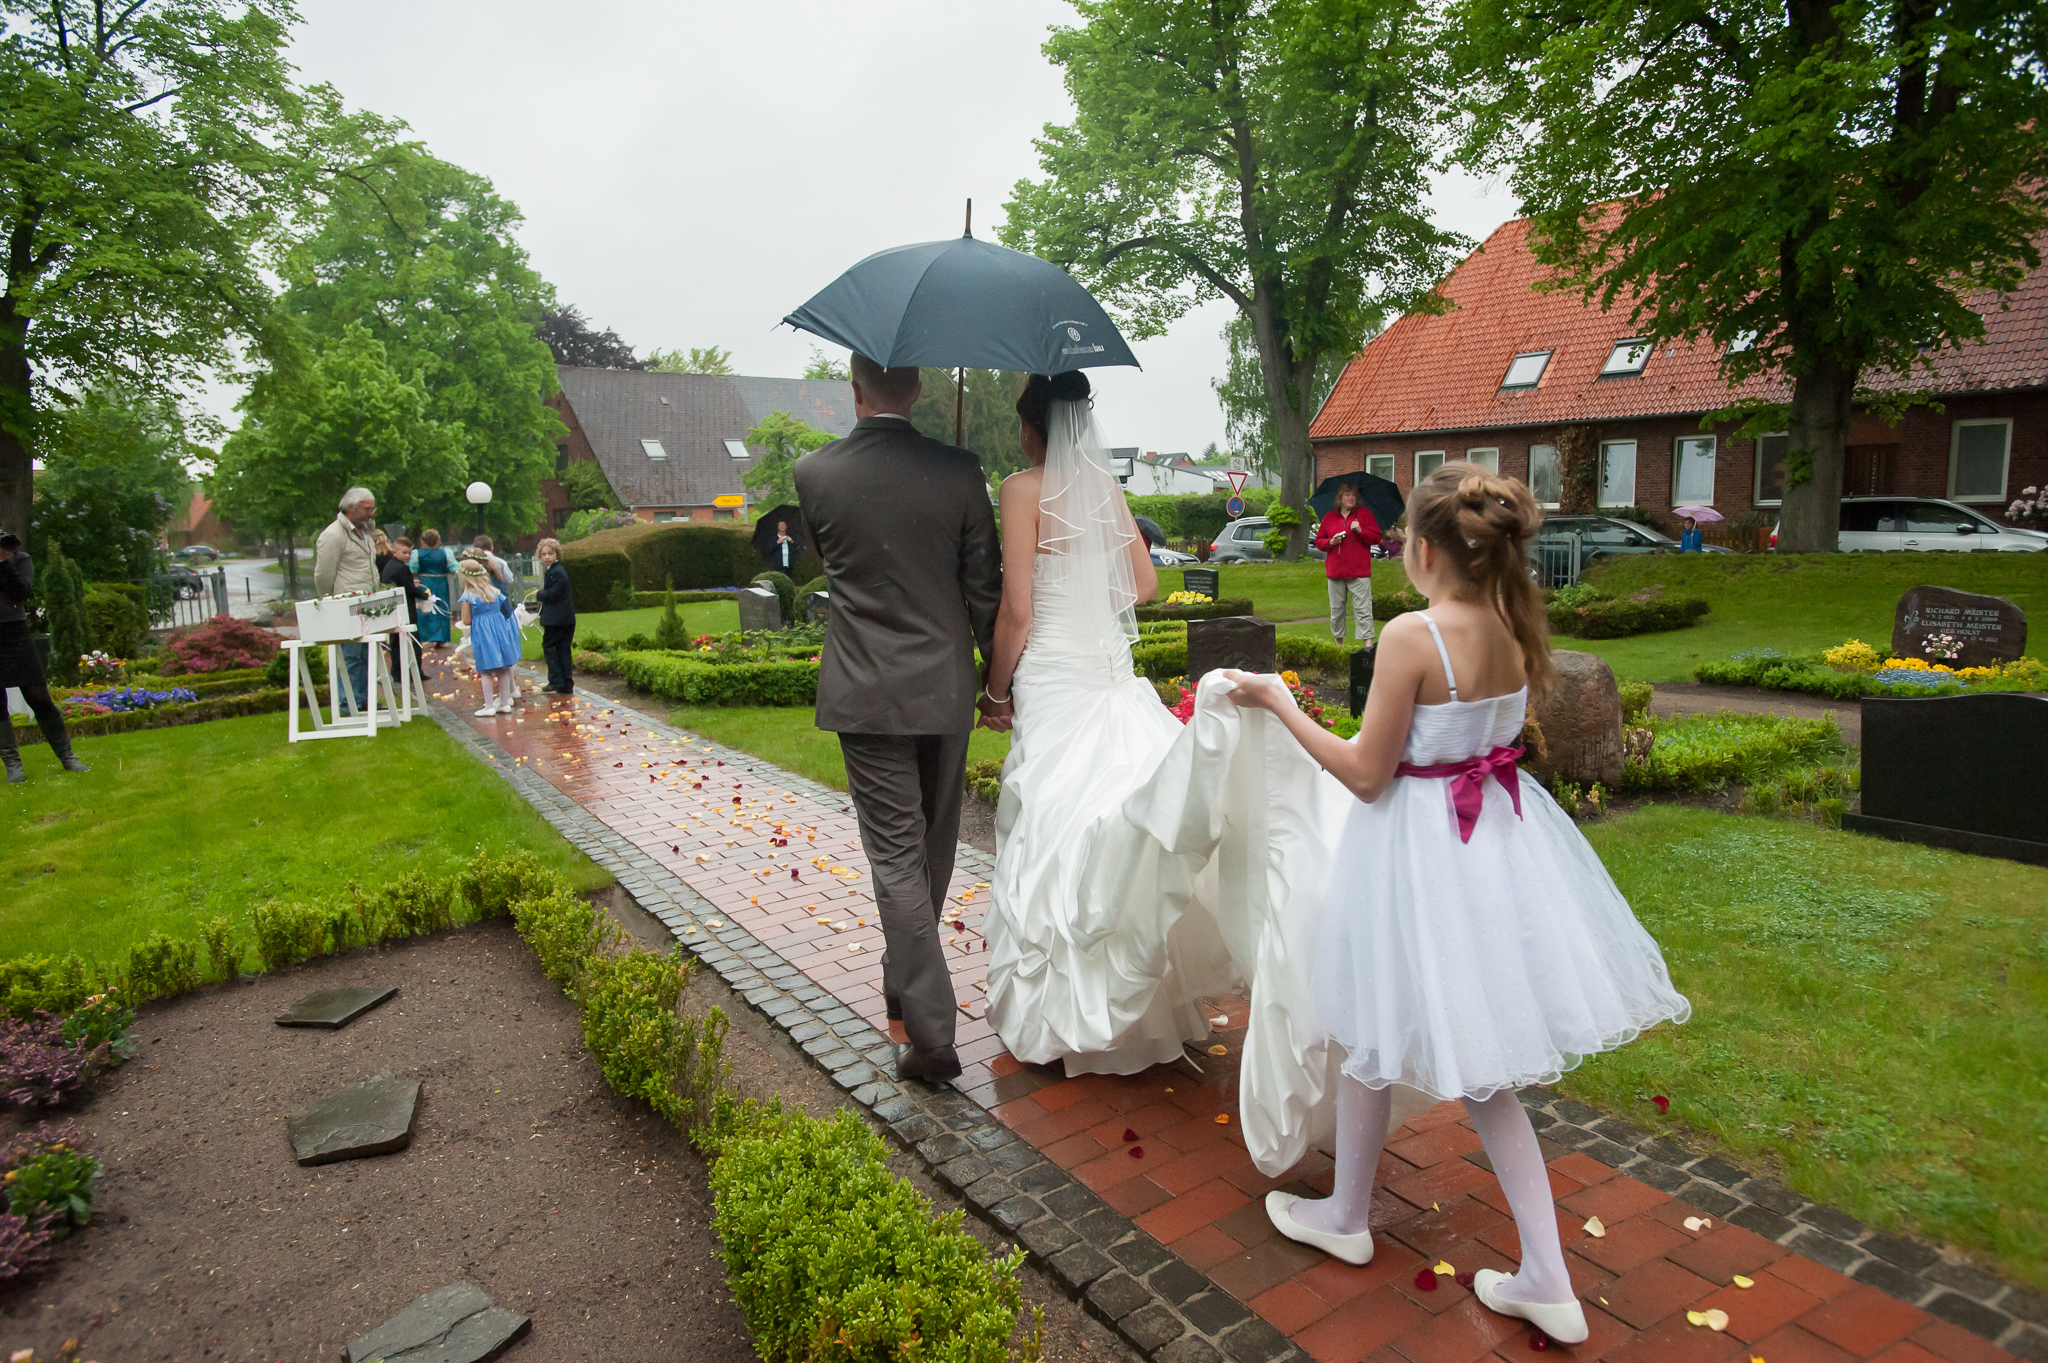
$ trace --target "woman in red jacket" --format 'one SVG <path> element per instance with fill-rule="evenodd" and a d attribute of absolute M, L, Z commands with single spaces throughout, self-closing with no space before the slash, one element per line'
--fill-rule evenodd
<path fill-rule="evenodd" d="M 1347 596 L 1353 608 L 1356 640 L 1368 648 L 1375 644 L 1375 633 L 1371 592 L 1371 550 L 1383 537 L 1374 515 L 1362 505 L 1357 487 L 1347 484 L 1339 487 L 1335 505 L 1318 526 L 1314 544 L 1326 553 L 1325 569 L 1328 582 L 1333 636 L 1340 645 L 1345 639 L 1344 613 Z"/>

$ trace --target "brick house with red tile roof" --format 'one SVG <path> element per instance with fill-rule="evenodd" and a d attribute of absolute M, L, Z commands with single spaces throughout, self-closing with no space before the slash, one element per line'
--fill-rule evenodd
<path fill-rule="evenodd" d="M 1718 375 L 1719 348 L 1700 343 L 1634 347 L 1626 297 L 1605 313 L 1572 293 L 1537 290 L 1548 271 L 1528 249 L 1528 220 L 1504 223 L 1441 286 L 1454 307 L 1440 316 L 1404 315 L 1353 358 L 1310 426 L 1317 478 L 1364 468 L 1408 487 L 1442 461 L 1470 457 L 1528 482 L 1548 506 L 1559 498 L 1558 431 L 1568 426 L 1591 426 L 1601 454 L 1599 503 L 1641 507 L 1671 530 L 1673 505 L 1708 504 L 1732 520 L 1756 509 L 1771 515 L 1781 499 L 1785 435 L 1739 438 L 1736 424 L 1701 425 L 1702 417 L 1742 398 L 1789 399 L 1789 383 L 1757 377 L 1732 390 Z M 1849 429 L 1845 494 L 1893 493 L 1954 499 L 1998 518 L 2022 488 L 2048 482 L 2048 266 L 2035 270 L 2002 309 L 1990 293 L 1971 300 L 1985 317 L 1985 340 L 1938 353 L 1933 373 L 1865 375 L 1867 388 L 1929 393 L 1894 424 L 1859 410 Z"/>

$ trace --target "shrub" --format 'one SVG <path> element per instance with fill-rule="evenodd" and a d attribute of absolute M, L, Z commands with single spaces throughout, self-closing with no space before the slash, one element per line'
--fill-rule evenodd
<path fill-rule="evenodd" d="M 140 1002 L 172 997 L 197 987 L 200 977 L 197 962 L 197 948 L 192 942 L 173 938 L 157 930 L 145 940 L 130 947 L 123 977 L 126 994 Z"/>
<path fill-rule="evenodd" d="M 543 894 L 560 886 L 559 878 L 532 851 L 522 850 L 506 857 L 494 857 L 480 846 L 469 864 L 456 877 L 456 892 L 477 920 L 511 918 L 513 905 L 518 900 Z"/>
<path fill-rule="evenodd" d="M 1000 799 L 1003 761 L 999 758 L 968 763 L 965 775 L 966 788 L 970 793 L 992 806 L 998 804 Z"/>
<path fill-rule="evenodd" d="M 1224 598 L 1205 605 L 1176 606 L 1156 605 L 1140 606 L 1135 609 L 1135 617 L 1142 622 L 1169 621 L 1184 621 L 1198 619 L 1210 619 L 1254 614 L 1252 602 L 1249 598 Z"/>
<path fill-rule="evenodd" d="M 730 602 L 735 599 L 735 590 L 714 591 L 675 591 L 674 598 L 678 605 Z M 632 604 L 639 608 L 663 607 L 668 599 L 666 590 L 659 592 L 634 592 Z"/>
<path fill-rule="evenodd" d="M 36 595 L 40 600 L 51 639 L 50 663 L 52 672 L 58 681 L 70 685 L 78 680 L 78 659 L 92 648 L 92 630 L 84 609 L 85 588 L 79 571 L 53 539 L 48 546 L 46 560 L 38 575 Z"/>
<path fill-rule="evenodd" d="M 223 615 L 196 626 L 173 631 L 164 643 L 160 672 L 167 676 L 266 667 L 278 650 L 278 637 L 257 624 Z"/>
<path fill-rule="evenodd" d="M 272 899 L 258 904 L 249 911 L 258 956 L 266 970 L 278 970 L 321 953 L 329 937 L 328 915 L 317 906 L 286 902 Z"/>
<path fill-rule="evenodd" d="M 110 1055 L 121 1060 L 131 1058 L 134 1047 L 127 1034 L 136 1021 L 137 1012 L 118 997 L 116 991 L 111 989 L 90 997 L 61 1022 L 61 1035 L 67 1045 L 91 1049 L 108 1046 Z"/>
<path fill-rule="evenodd" d="M 666 650 L 679 650 L 688 646 L 690 637 L 677 609 L 673 583 L 670 579 L 665 591 L 662 604 L 663 613 L 658 622 L 655 634 L 656 647 Z"/>
<path fill-rule="evenodd" d="M 40 1014 L 64 1016 L 74 1012 L 97 989 L 88 978 L 86 963 L 74 953 L 61 958 L 43 955 L 31 955 L 0 962 L 0 1003 L 8 1017 L 25 1020 Z"/>
<path fill-rule="evenodd" d="M 1010 1357 L 1007 1345 L 1022 1301 L 1014 1276 L 1023 1251 L 992 1261 L 979 1243 L 960 1229 L 961 1211 L 934 1218 L 922 1196 L 888 1171 L 886 1148 L 856 1115 L 842 1109 L 823 1122 L 780 1106 L 740 1107 L 724 1094 L 712 1127 L 714 1218 L 733 1298 L 744 1314 L 763 1358 L 852 1360 L 911 1358 L 989 1363 Z"/>
<path fill-rule="evenodd" d="M 704 1021 L 680 1018 L 676 1007 L 691 970 L 678 949 L 662 954 L 637 949 L 620 956 L 593 955 L 586 961 L 580 986 L 585 1040 L 607 1082 L 619 1093 L 645 1101 L 661 1116 L 686 1129 L 709 1117 L 716 1092 L 727 1071 L 721 1056 L 727 1021 L 716 1008 Z"/>
<path fill-rule="evenodd" d="M 608 915 L 559 884 L 544 894 L 513 902 L 512 911 L 515 928 L 536 954 L 549 978 L 573 997 L 580 997 L 583 977 L 589 962 L 601 952 L 623 941 L 623 933 Z"/>
<path fill-rule="evenodd" d="M 285 687 L 289 677 L 289 654 L 280 648 L 262 670 L 261 675 L 268 684 L 275 687 Z M 329 681 L 325 648 L 305 650 L 307 670 L 316 686 L 325 687 Z"/>
<path fill-rule="evenodd" d="M 814 593 L 829 593 L 829 585 L 827 579 L 822 575 L 813 578 L 797 590 L 799 599 Z"/>
<path fill-rule="evenodd" d="M 1205 550 L 1230 521 L 1225 508 L 1230 494 L 1219 492 L 1211 494 L 1126 496 L 1126 500 L 1135 514 L 1144 515 L 1155 521 L 1170 539 L 1199 541 Z M 1247 516 L 1265 515 L 1276 490 L 1247 487 L 1243 493 Z"/>
<path fill-rule="evenodd" d="M 582 674 L 599 675 L 609 675 L 614 669 L 609 657 L 604 653 L 579 649 L 572 651 L 571 663 L 573 672 Z"/>
<path fill-rule="evenodd" d="M 1411 587 L 1403 587 L 1390 592 L 1373 594 L 1373 611 L 1376 622 L 1383 623 L 1406 613 L 1428 609 L 1428 599 Z"/>
<path fill-rule="evenodd" d="M 746 706 L 814 706 L 820 664 L 802 660 L 719 664 L 672 653 L 630 652 L 613 655 L 612 661 L 623 678 L 636 689 L 673 701 L 691 704 Z"/>
<path fill-rule="evenodd" d="M 1556 633 L 1588 639 L 1617 638 L 1689 627 L 1709 612 L 1710 605 L 1704 598 L 1651 595 L 1621 599 L 1601 598 L 1576 606 L 1552 601 L 1548 611 L 1551 628 Z"/>
<path fill-rule="evenodd" d="M 589 540 L 572 544 L 564 543 L 562 562 L 570 577 L 573 604 L 579 613 L 594 613 L 616 608 L 612 605 L 614 585 L 623 583 L 630 593 L 632 570 L 630 561 L 622 551 L 593 548 Z"/>
<path fill-rule="evenodd" d="M 0 1213 L 0 1283 L 16 1278 L 49 1257 L 49 1245 L 54 1236 L 47 1227 L 35 1226 L 24 1218 L 8 1213 Z"/>
<path fill-rule="evenodd" d="M 1279 662 L 1286 666 L 1335 673 L 1348 680 L 1352 650 L 1334 641 L 1313 636 L 1279 635 L 1276 641 L 1276 651 Z"/>
<path fill-rule="evenodd" d="M 624 528 L 599 532 L 564 548 L 563 564 L 568 569 L 578 606 L 608 590 L 611 581 L 623 577 L 630 585 L 648 590 L 669 579 L 681 590 L 734 587 L 749 580 L 761 567 L 747 527 L 733 522 L 677 522 L 642 522 Z M 822 574 L 822 562 L 813 550 L 805 550 L 791 570 L 795 579 Z"/>
<path fill-rule="evenodd" d="M 32 1020 L 0 1020 L 0 1099 L 14 1106 L 55 1105 L 81 1088 L 111 1055 L 110 1046 L 84 1047 L 65 1041 L 62 1020 L 43 1013 Z"/>
<path fill-rule="evenodd" d="M 215 916 L 202 925 L 201 932 L 208 958 L 209 968 L 213 974 L 228 982 L 236 980 L 241 972 L 242 948 L 234 933 L 231 921 L 224 916 Z"/>
<path fill-rule="evenodd" d="M 85 1226 L 90 1220 L 95 1184 L 101 1172 L 99 1163 L 76 1148 L 84 1141 L 74 1124 L 58 1128 L 38 1127 L 34 1132 L 18 1134 L 0 1148 L 0 1169 L 4 1169 L 10 1213 L 27 1224 L 47 1229 L 59 1239 L 73 1228 Z"/>
<path fill-rule="evenodd" d="M 149 616 L 144 606 L 128 594 L 95 584 L 84 593 L 82 605 L 93 647 L 119 658 L 132 658 L 148 639 Z"/>
<path fill-rule="evenodd" d="M 781 572 L 773 570 L 757 574 L 750 580 L 750 584 L 766 584 L 776 592 L 781 618 L 785 624 L 794 624 L 797 619 L 797 589 L 793 580 Z"/>
<path fill-rule="evenodd" d="M 607 592 L 609 609 L 622 610 L 631 609 L 634 604 L 634 593 L 626 580 L 615 580 L 610 585 Z"/>
<path fill-rule="evenodd" d="M 1645 714 L 1654 694 L 1653 684 L 1648 682 L 1631 681 L 1619 683 L 1618 687 L 1624 723 Z"/>
<path fill-rule="evenodd" d="M 1276 501 L 1268 505 L 1267 515 L 1272 527 L 1261 538 L 1263 545 L 1277 558 L 1286 552 L 1289 540 L 1287 528 L 1301 524 L 1303 518 L 1293 506 Z"/>
<path fill-rule="evenodd" d="M 423 935 L 453 926 L 452 896 L 458 884 L 455 879 L 429 877 L 422 871 L 415 870 L 385 885 L 375 897 L 373 915 L 369 921 L 383 923 L 385 938 Z"/>
<path fill-rule="evenodd" d="M 1882 661 L 1882 655 L 1869 645 L 1859 640 L 1852 639 L 1836 647 L 1823 651 L 1822 660 L 1826 665 L 1841 670 L 1868 674 L 1877 671 Z"/>
<path fill-rule="evenodd" d="M 1844 751 L 1839 729 L 1831 713 L 1813 721 L 1769 715 L 1743 715 L 1725 711 L 1717 714 L 1694 714 L 1672 719 L 1646 717 L 1642 724 L 1654 737 L 1654 744 L 1640 756 L 1632 752 L 1624 760 L 1623 790 L 1707 791 L 1720 789 L 1732 781 L 1751 786 L 1792 766 L 1836 759 Z"/>

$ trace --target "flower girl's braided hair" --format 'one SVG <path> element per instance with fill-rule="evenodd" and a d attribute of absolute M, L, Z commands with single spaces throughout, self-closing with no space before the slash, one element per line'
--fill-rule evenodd
<path fill-rule="evenodd" d="M 1407 520 L 1412 533 L 1430 542 L 1462 576 L 1493 601 L 1520 644 L 1532 697 L 1542 697 L 1555 677 L 1548 653 L 1547 611 L 1528 569 L 1528 545 L 1540 526 L 1543 516 L 1527 486 L 1519 480 L 1500 476 L 1470 462 L 1445 463 L 1415 485 L 1407 502 Z"/>

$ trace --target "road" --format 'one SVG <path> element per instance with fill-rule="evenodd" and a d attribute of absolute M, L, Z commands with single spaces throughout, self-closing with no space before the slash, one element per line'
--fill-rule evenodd
<path fill-rule="evenodd" d="M 220 560 L 216 565 L 226 572 L 231 615 L 239 619 L 268 618 L 269 602 L 282 594 L 284 579 L 281 575 L 265 572 L 266 568 L 277 561 L 273 558 L 235 558 Z M 310 572 L 310 565 L 302 558 L 302 569 Z M 208 571 L 208 565 L 194 565 L 201 572 Z"/>

